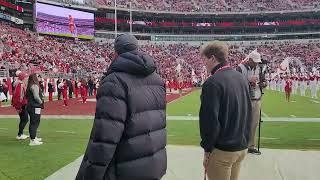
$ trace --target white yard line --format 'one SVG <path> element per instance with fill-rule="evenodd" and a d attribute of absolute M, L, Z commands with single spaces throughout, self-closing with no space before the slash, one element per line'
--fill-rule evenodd
<path fill-rule="evenodd" d="M 261 111 L 262 116 L 268 118 L 270 118 L 265 112 Z"/>
<path fill-rule="evenodd" d="M 261 139 L 272 140 L 280 140 L 280 138 L 268 137 L 261 137 Z"/>
<path fill-rule="evenodd" d="M 313 99 L 310 99 L 310 101 L 316 104 L 320 104 L 320 102 Z"/>
<path fill-rule="evenodd" d="M 309 141 L 320 141 L 320 139 L 306 139 Z"/>
<path fill-rule="evenodd" d="M 8 130 L 8 128 L 0 128 L 0 130 Z"/>
<path fill-rule="evenodd" d="M 72 131 L 65 131 L 59 130 L 61 131 L 55 131 L 58 133 L 73 134 L 76 134 L 76 132 Z"/>

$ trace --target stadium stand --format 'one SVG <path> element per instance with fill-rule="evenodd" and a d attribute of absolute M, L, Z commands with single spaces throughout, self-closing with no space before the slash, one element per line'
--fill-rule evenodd
<path fill-rule="evenodd" d="M 39 71 L 57 73 L 57 72 L 66 73 L 75 73 L 80 71 L 93 72 L 103 72 L 110 64 L 113 57 L 113 47 L 112 43 L 108 42 L 101 44 L 89 41 L 78 41 L 69 39 L 46 36 L 42 37 L 36 36 L 33 32 L 21 30 L 14 27 L 1 21 L 0 26 L 0 34 L 1 40 L 0 47 L 2 50 L 0 61 L 0 69 L 25 69 L 31 71 Z M 195 45 L 176 43 L 156 43 L 149 41 L 141 41 L 141 49 L 155 58 L 161 76 L 165 79 L 176 79 L 180 70 L 180 76 L 186 79 L 195 77 L 199 78 L 203 76 L 204 70 L 201 58 L 199 54 L 199 45 Z M 319 63 L 320 59 L 320 43 L 306 43 L 305 41 L 296 43 L 290 43 L 282 41 L 273 41 L 260 45 L 230 45 L 231 54 L 229 58 L 231 65 L 235 66 L 243 60 L 249 52 L 258 49 L 265 59 L 271 62 L 271 66 L 275 72 L 279 63 L 288 57 L 294 57 L 300 59 L 310 70 L 314 64 Z"/>
<path fill-rule="evenodd" d="M 132 8 L 138 10 L 161 11 L 191 12 L 247 12 L 272 11 L 295 10 L 318 9 L 320 6 L 320 2 L 311 0 L 247 0 L 192 0 L 188 1 L 182 0 L 161 0 L 157 1 L 149 0 L 131 0 Z M 97 0 L 95 1 L 86 1 L 86 5 L 95 4 L 96 7 L 106 6 L 107 7 L 114 7 L 114 0 Z M 121 8 L 129 8 L 130 1 L 124 0 L 117 0 L 117 6 Z M 73 4 L 74 1 L 69 1 L 65 3 Z M 66 2 L 61 0 L 52 0 L 59 2 Z"/>

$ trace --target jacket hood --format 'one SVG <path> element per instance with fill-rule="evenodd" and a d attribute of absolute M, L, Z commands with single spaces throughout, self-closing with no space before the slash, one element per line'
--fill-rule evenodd
<path fill-rule="evenodd" d="M 123 72 L 134 75 L 147 76 L 151 74 L 156 70 L 156 66 L 154 61 L 153 58 L 146 54 L 142 52 L 138 51 L 131 51 L 119 55 L 116 60 L 113 61 L 110 66 L 108 70 L 104 75 L 108 75 L 114 72 Z"/>

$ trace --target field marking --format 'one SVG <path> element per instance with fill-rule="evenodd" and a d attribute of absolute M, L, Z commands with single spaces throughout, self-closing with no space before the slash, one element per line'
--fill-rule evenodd
<path fill-rule="evenodd" d="M 320 141 L 320 139 L 308 139 L 306 140 L 313 141 Z"/>
<path fill-rule="evenodd" d="M 197 91 L 197 89 L 195 90 L 191 90 L 188 94 L 184 95 L 181 96 L 175 99 L 170 102 L 166 103 L 169 104 L 173 103 L 179 100 L 192 94 Z"/>
<path fill-rule="evenodd" d="M 261 111 L 262 116 L 267 117 L 265 118 L 270 118 L 265 112 Z"/>
<path fill-rule="evenodd" d="M 268 117 L 270 118 L 263 117 L 263 120 L 266 122 L 316 122 L 320 123 L 320 118 L 300 118 L 294 117 L 296 118 L 290 117 Z M 177 120 L 175 121 L 183 120 L 187 120 L 198 121 L 199 119 L 199 117 L 197 116 L 167 116 L 167 120 Z"/>
<path fill-rule="evenodd" d="M 318 104 L 320 104 L 320 102 L 315 100 L 309 100 L 312 102 Z"/>
<path fill-rule="evenodd" d="M 10 130 L 7 128 L 0 128 L 0 130 Z"/>
<path fill-rule="evenodd" d="M 272 140 L 280 140 L 280 138 L 268 137 L 261 137 L 261 139 Z"/>
<path fill-rule="evenodd" d="M 76 132 L 72 131 L 56 131 L 57 133 L 61 133 L 72 134 L 76 134 Z"/>

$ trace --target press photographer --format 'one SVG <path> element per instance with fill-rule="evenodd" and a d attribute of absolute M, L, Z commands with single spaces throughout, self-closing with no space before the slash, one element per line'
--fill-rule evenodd
<path fill-rule="evenodd" d="M 261 116 L 260 117 L 261 109 L 261 105 L 262 91 L 266 86 L 265 69 L 266 67 L 262 61 L 261 55 L 255 50 L 248 55 L 244 62 L 239 65 L 236 70 L 243 74 L 248 80 L 249 81 L 251 97 L 252 109 L 252 114 L 251 133 L 249 143 L 248 153 L 259 155 L 261 155 L 261 153 L 256 147 L 256 130 L 259 124 Z"/>

